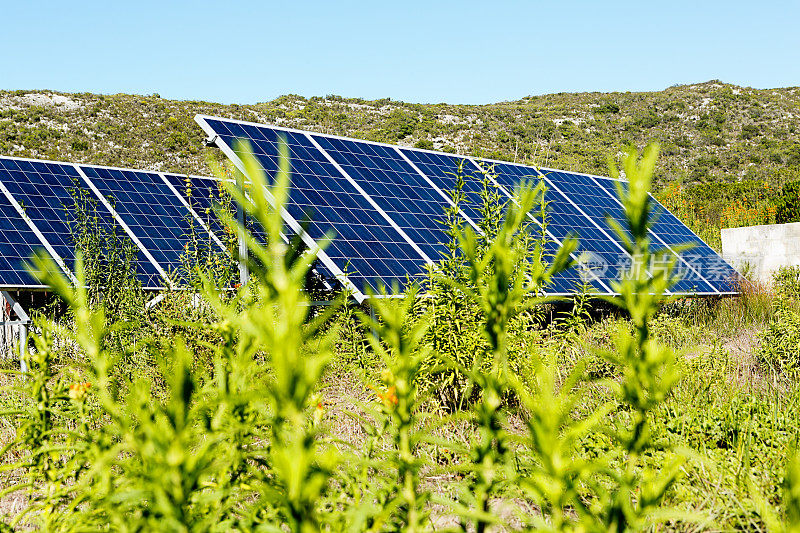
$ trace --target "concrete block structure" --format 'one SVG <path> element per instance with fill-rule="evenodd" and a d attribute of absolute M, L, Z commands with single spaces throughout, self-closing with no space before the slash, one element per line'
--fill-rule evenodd
<path fill-rule="evenodd" d="M 722 245 L 722 257 L 741 272 L 746 271 L 759 280 L 769 282 L 773 273 L 781 266 L 800 266 L 800 222 L 795 223 L 767 225 L 722 229 L 721 235 Z"/>

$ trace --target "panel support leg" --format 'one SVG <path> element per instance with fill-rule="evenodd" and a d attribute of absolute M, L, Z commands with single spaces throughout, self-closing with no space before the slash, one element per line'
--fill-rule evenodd
<path fill-rule="evenodd" d="M 371 334 L 375 340 L 380 340 L 378 332 L 376 328 L 377 321 L 375 309 L 371 303 L 367 303 L 369 310 L 371 320 L 370 323 L 371 330 Z"/>
<path fill-rule="evenodd" d="M 240 227 L 238 233 L 238 263 L 240 279 L 240 286 L 245 286 L 249 280 L 249 272 L 247 264 L 248 250 L 244 232 L 245 222 L 245 217 L 243 207 L 237 203 L 237 220 Z M 237 185 L 241 193 L 244 195 L 244 174 L 241 172 L 237 172 Z"/>
<path fill-rule="evenodd" d="M 29 317 L 20 304 L 14 300 L 9 291 L 2 291 L 2 295 L 5 300 L 11 307 L 12 311 L 16 314 L 19 319 L 19 345 L 20 367 L 21 372 L 25 373 L 27 372 L 27 368 L 25 360 L 25 355 L 27 354 L 28 340 L 27 338 L 28 326 L 31 322 Z"/>

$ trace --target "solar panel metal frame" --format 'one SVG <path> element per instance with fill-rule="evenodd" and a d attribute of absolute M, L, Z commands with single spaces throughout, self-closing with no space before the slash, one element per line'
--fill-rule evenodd
<path fill-rule="evenodd" d="M 596 179 L 614 180 L 614 178 L 582 172 L 568 171 L 546 167 L 540 167 L 482 157 L 478 158 L 471 156 L 455 154 L 413 147 L 409 147 L 330 134 L 309 131 L 275 125 L 202 114 L 197 114 L 194 119 L 208 136 L 207 144 L 213 144 L 221 149 L 231 160 L 238 169 L 244 173 L 244 167 L 240 159 L 226 143 L 219 141 L 219 137 L 205 120 L 215 120 L 300 134 L 308 138 L 345 178 L 353 180 L 313 138 L 317 136 L 347 141 L 377 145 L 392 148 L 438 192 L 448 201 L 447 194 L 432 182 L 402 151 L 407 150 L 459 158 L 469 161 L 480 171 L 484 170 L 477 164 L 477 159 L 491 163 L 508 164 L 530 169 L 541 179 L 547 183 L 546 177 L 542 171 L 567 172 L 581 175 Z M 678 292 L 670 293 L 675 295 L 700 296 L 737 295 L 736 291 L 715 291 L 713 292 Z M 344 283 L 347 277 L 343 274 L 335 276 L 353 291 L 360 302 L 367 298 L 351 282 Z M 319 259 L 332 271 L 342 272 L 322 251 Z M 285 211 L 282 216 L 293 231 L 298 231 L 300 225 Z M 687 262 L 661 239 L 656 232 L 650 232 L 660 241 L 663 246 L 677 257 L 679 262 Z M 616 294 L 607 282 L 596 276 L 597 281 L 608 289 L 608 294 Z M 498 187 L 509 199 L 513 200 L 513 194 L 495 182 Z M 589 223 L 596 225 L 594 219 L 575 206 Z M 462 211 L 462 215 L 473 227 L 478 228 L 474 221 Z M 714 285 L 687 263 L 705 282 L 714 288 Z M 620 201 L 598 184 L 598 188 L 618 202 Z M 556 296 L 568 296 L 573 293 L 547 293 Z M 708 245 L 686 226 L 691 233 L 701 243 Z M 311 246 L 316 244 L 307 236 L 309 242 L 305 239 L 307 245 Z M 610 228 L 599 227 L 606 235 Z M 554 241 L 561 246 L 561 241 L 551 236 Z M 562 193 L 568 200 L 569 195 Z M 622 248 L 621 253 L 628 254 Z M 651 194 L 652 201 L 657 201 Z"/>

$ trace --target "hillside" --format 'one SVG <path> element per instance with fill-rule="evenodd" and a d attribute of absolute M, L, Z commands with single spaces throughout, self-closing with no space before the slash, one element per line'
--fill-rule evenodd
<path fill-rule="evenodd" d="M 756 180 L 780 184 L 800 165 L 800 88 L 757 90 L 713 81 L 699 84 L 672 87 L 659 92 L 551 94 L 486 105 L 410 104 L 386 99 L 371 101 L 334 96 L 306 98 L 290 94 L 268 102 L 249 105 L 224 105 L 206 102 L 165 100 L 158 96 L 71 94 L 42 91 L 0 91 L 0 154 L 197 173 L 209 173 L 202 134 L 192 119 L 196 112 L 275 124 L 380 141 L 403 144 L 604 174 L 609 156 L 615 157 L 627 143 L 642 145 L 653 139 L 662 142 L 662 161 L 657 179 L 660 186 L 672 180 L 690 183 Z"/>

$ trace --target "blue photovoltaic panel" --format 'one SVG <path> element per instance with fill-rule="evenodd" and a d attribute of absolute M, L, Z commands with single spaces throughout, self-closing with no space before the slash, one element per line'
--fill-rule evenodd
<path fill-rule="evenodd" d="M 298 222 L 309 216 L 313 221 L 308 230 L 309 236 L 316 241 L 322 240 L 329 231 L 335 236 L 325 252 L 338 267 L 346 271 L 350 280 L 360 289 L 366 285 L 377 291 L 380 285 L 389 285 L 396 280 L 402 288 L 407 276 L 417 279 L 424 270 L 425 260 L 366 199 L 302 133 L 280 132 L 268 127 L 261 127 L 207 118 L 208 125 L 229 148 L 233 149 L 237 138 L 248 140 L 251 148 L 268 176 L 274 176 L 278 169 L 278 151 L 279 135 L 287 141 L 292 169 L 290 196 L 286 210 Z"/>
<path fill-rule="evenodd" d="M 623 207 L 601 187 L 597 183 L 592 177 L 569 172 L 548 170 L 543 172 L 548 180 L 558 188 L 599 225 L 605 229 L 613 239 L 618 239 L 605 217 L 609 217 L 618 223 L 629 239 L 633 239 L 627 225 Z M 684 269 L 681 273 L 683 277 L 672 286 L 671 290 L 675 292 L 687 293 L 698 292 L 702 293 L 715 292 L 715 289 L 695 273 L 688 269 Z M 668 259 L 675 262 L 675 267 L 680 269 L 682 262 L 651 236 L 651 253 L 665 252 Z M 647 265 L 651 272 L 656 269 L 663 268 L 667 265 Z"/>
<path fill-rule="evenodd" d="M 651 231 L 672 248 L 687 245 L 692 245 L 691 249 L 678 252 L 678 255 L 712 285 L 718 292 L 736 292 L 737 288 L 738 273 L 673 214 L 664 208 L 655 198 L 651 196 L 653 203 L 653 224 Z M 598 177 L 597 182 L 611 194 L 617 194 L 616 183 L 620 183 L 625 188 L 627 183 L 605 178 Z"/>
<path fill-rule="evenodd" d="M 223 243 L 227 240 L 226 235 L 229 230 L 223 226 L 216 213 L 215 208 L 221 204 L 227 193 L 223 192 L 222 182 L 216 179 L 197 176 L 184 176 L 172 174 L 163 174 L 170 183 L 183 197 L 198 216 L 206 225 Z"/>
<path fill-rule="evenodd" d="M 446 233 L 437 225 L 449 203 L 441 197 L 454 189 L 460 162 L 464 179 L 464 199 L 459 207 L 471 222 L 479 223 L 483 176 L 472 161 L 456 155 L 413 149 L 207 117 L 197 118 L 209 134 L 218 136 L 218 143 L 227 150 L 233 147 L 235 138 L 249 140 L 264 169 L 271 175 L 278 169 L 277 140 L 280 135 L 288 140 L 293 176 L 291 196 L 287 210 L 293 220 L 312 219 L 311 237 L 318 240 L 329 229 L 338 235 L 328 253 L 336 266 L 349 263 L 347 270 L 356 270 L 360 273 L 349 278 L 372 286 L 410 274 L 414 276 L 422 270 L 420 255 L 385 221 L 388 217 L 425 254 L 435 260 L 444 248 Z M 493 167 L 501 187 L 510 193 L 522 179 L 545 181 L 549 206 L 548 234 L 553 240 L 546 245 L 545 254 L 553 255 L 559 243 L 571 235 L 580 239 L 578 254 L 586 251 L 594 279 L 591 284 L 600 292 L 607 292 L 631 261 L 620 240 L 608 225 L 608 218 L 624 225 L 624 210 L 616 199 L 609 195 L 603 178 L 554 170 L 545 179 L 535 167 L 483 160 L 478 164 Z M 682 277 L 673 288 L 673 292 L 707 294 L 731 290 L 720 281 L 735 278 L 735 272 L 712 250 L 703 244 L 693 256 L 681 252 L 678 257 L 665 247 L 700 241 L 671 214 L 659 206 L 661 217 L 651 231 L 652 252 L 665 251 L 675 262 Z M 587 274 L 576 267 L 561 275 L 546 292 L 557 294 L 573 292 Z M 719 281 L 713 281 L 707 272 L 710 268 Z M 652 264 L 649 270 L 654 271 L 663 265 Z M 400 267 L 390 264 L 391 260 L 400 261 Z M 372 243 L 383 244 L 376 252 Z M 312 137 L 321 150 L 308 140 Z M 505 190 L 498 192 L 505 200 Z"/>
<path fill-rule="evenodd" d="M 70 228 L 70 213 L 74 210 L 75 198 L 72 194 L 82 191 L 92 199 L 96 198 L 88 189 L 74 167 L 68 164 L 0 158 L 0 164 L 2 171 L 0 178 L 17 202 L 23 206 L 26 214 L 70 269 L 74 265 L 75 245 Z M 151 288 L 163 287 L 163 283 L 157 271 L 137 248 L 138 253 L 136 267 L 138 275 L 144 287 Z M 97 209 L 100 224 L 109 229 L 116 225 L 107 209 L 98 202 Z M 122 228 L 117 227 L 118 232 L 122 232 Z"/>
<path fill-rule="evenodd" d="M 42 244 L 37 237 L 4 194 L 0 194 L 0 287 L 30 287 L 41 286 L 41 283 L 30 275 L 25 267 L 25 263 L 30 259 L 36 249 L 41 248 Z"/>
<path fill-rule="evenodd" d="M 232 203 L 233 201 L 225 191 L 221 180 L 209 177 L 163 174 L 170 183 L 187 202 L 211 231 L 221 240 L 224 245 L 229 245 L 234 232 L 225 226 L 216 214 L 218 208 L 224 206 L 231 210 L 231 215 L 235 215 Z M 248 219 L 246 225 L 251 234 L 262 243 L 266 243 L 266 236 L 260 225 Z M 313 268 L 329 280 L 335 276 L 323 265 L 318 262 Z M 214 247 L 219 246 L 213 242 Z M 239 245 L 233 243 L 234 247 Z"/>
<path fill-rule="evenodd" d="M 572 235 L 579 239 L 579 246 L 577 253 L 588 252 L 590 256 L 588 260 L 594 273 L 606 282 L 619 281 L 623 270 L 630 262 L 630 258 L 616 241 L 612 240 L 595 226 L 559 191 L 545 183 L 548 188 L 545 194 L 545 199 L 548 203 L 548 229 L 558 240 L 563 240 Z M 483 165 L 493 168 L 499 184 L 511 191 L 523 180 L 535 179 L 538 174 L 534 168 L 494 162 L 480 161 Z"/>
<path fill-rule="evenodd" d="M 111 206 L 162 268 L 174 279 L 182 279 L 181 270 L 184 264 L 181 258 L 184 254 L 192 232 L 203 231 L 179 199 L 156 173 L 134 170 L 111 169 L 99 167 L 81 166 L 81 169 L 104 197 L 110 199 Z"/>
<path fill-rule="evenodd" d="M 313 136 L 320 145 L 398 225 L 430 259 L 437 260 L 447 252 L 446 243 L 448 239 L 444 223 L 445 211 L 449 205 L 424 178 L 391 147 L 362 142 L 317 136 Z"/>
<path fill-rule="evenodd" d="M 401 149 L 406 156 L 442 190 L 447 193 L 454 190 L 459 167 L 464 180 L 463 190 L 465 197 L 461 207 L 462 211 L 476 223 L 482 218 L 479 209 L 481 202 L 481 193 L 483 189 L 483 177 L 472 162 L 457 156 L 407 149 Z M 547 292 L 559 294 L 566 294 L 574 292 L 582 284 L 585 277 L 576 267 L 560 274 L 552 280 L 552 286 L 547 288 Z M 553 257 L 558 250 L 559 244 L 549 240 L 545 242 L 544 252 L 547 257 Z M 602 292 L 608 291 L 592 280 L 589 285 Z M 501 196 L 503 192 L 497 191 Z"/>
<path fill-rule="evenodd" d="M 481 218 L 479 210 L 481 202 L 480 196 L 482 188 L 481 177 L 471 162 L 461 157 L 401 148 L 399 149 L 441 190 L 448 194 L 456 188 L 456 176 L 460 171 L 464 181 L 463 192 L 465 197 L 459 207 L 470 219 L 477 223 Z"/>

